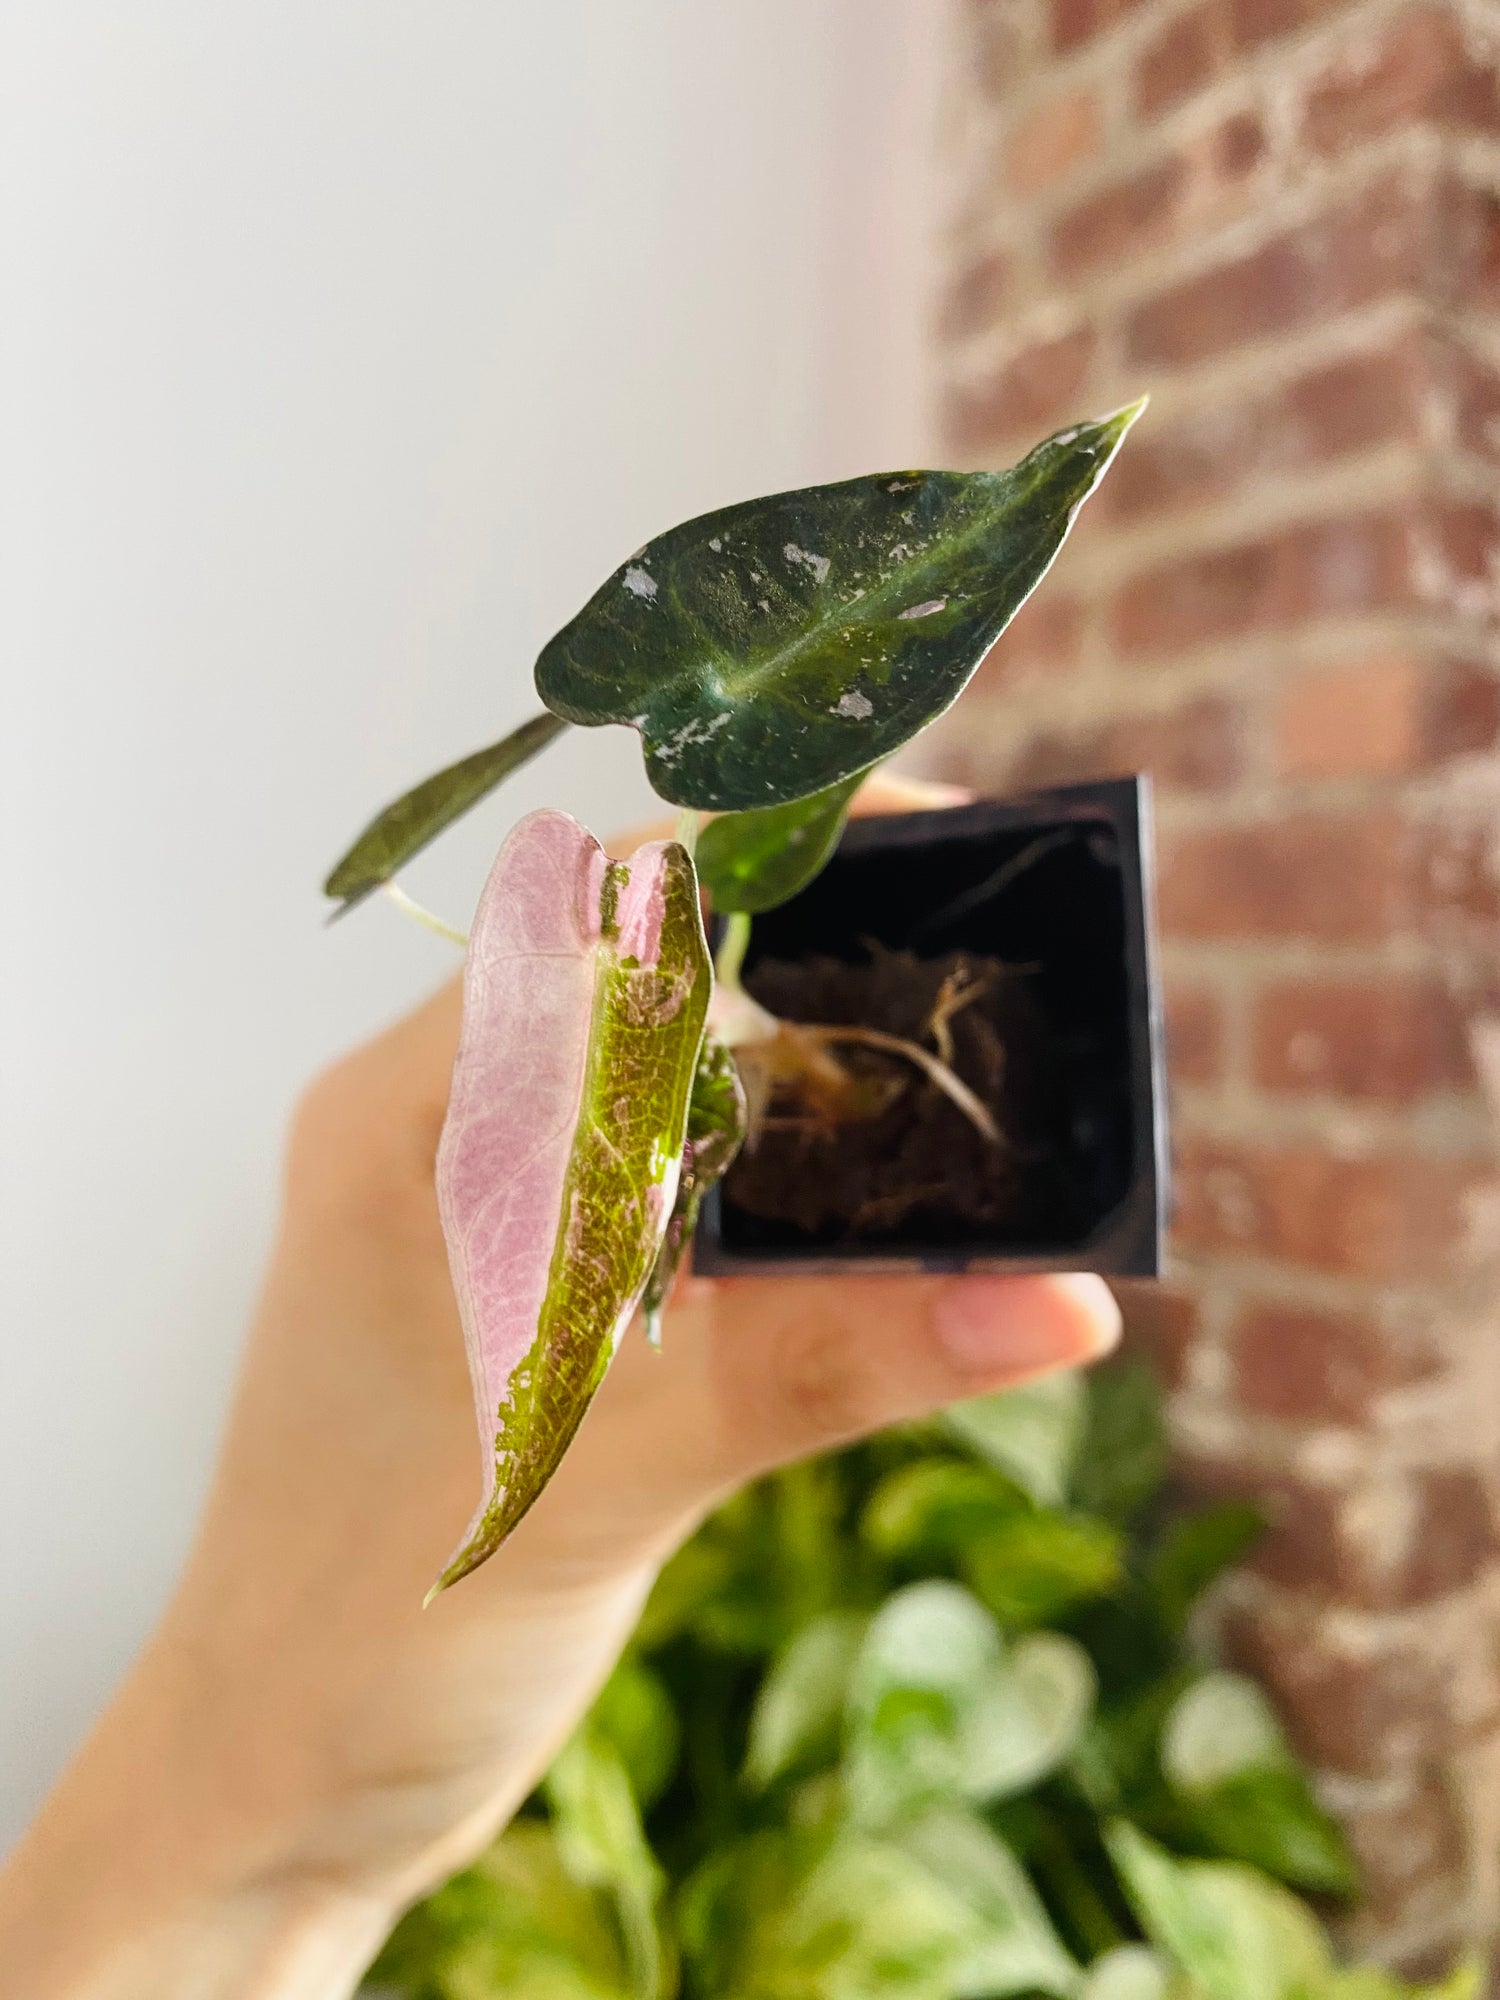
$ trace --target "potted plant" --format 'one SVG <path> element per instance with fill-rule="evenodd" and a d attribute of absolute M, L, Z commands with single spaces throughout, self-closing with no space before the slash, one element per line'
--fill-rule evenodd
<path fill-rule="evenodd" d="M 455 1583 L 499 1547 L 553 1473 L 638 1305 L 652 1335 L 709 1191 L 743 1149 L 745 1167 L 714 1205 L 709 1267 L 744 1258 L 761 1269 L 833 1254 L 956 1263 L 997 1255 L 1028 1261 L 1155 1268 L 1155 1129 L 1148 944 L 1148 896 L 1140 794 L 1057 795 L 1029 814 L 990 809 L 860 833 L 836 865 L 867 877 L 844 915 L 870 908 L 871 864 L 905 929 L 869 919 L 869 941 L 823 914 L 789 954 L 787 923 L 835 852 L 853 794 L 868 773 L 946 710 L 1047 568 L 1142 405 L 1056 433 L 1009 471 L 886 473 L 752 501 L 674 527 L 627 560 L 540 654 L 535 676 L 545 713 L 403 795 L 364 830 L 324 885 L 344 911 L 393 879 L 408 858 L 570 724 L 633 726 L 655 791 L 681 809 L 677 832 L 617 862 L 569 815 L 533 812 L 503 842 L 466 941 L 465 1012 L 436 1177 L 488 1470 L 481 1508 L 435 1588 Z M 1078 898 L 1111 938 L 1117 977 L 1091 1025 L 1038 1004 L 1031 971 L 996 951 L 992 917 L 1005 901 L 1058 912 Z M 845 1160 L 864 1159 L 832 1216 L 805 1208 L 832 1136 Z M 705 902 L 719 938 L 715 968 L 705 930 Z M 1030 1190 L 1043 1181 L 1056 1198 L 1039 1210 Z"/>

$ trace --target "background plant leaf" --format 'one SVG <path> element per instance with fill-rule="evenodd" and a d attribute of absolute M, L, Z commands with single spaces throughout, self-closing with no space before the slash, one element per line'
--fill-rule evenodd
<path fill-rule="evenodd" d="M 609 1897 L 573 1878 L 564 1865 L 552 1825 L 533 1820 L 514 1823 L 477 1863 L 406 1914 L 368 1974 L 372 1991 L 398 1991 L 425 2000 L 475 2000 L 475 1995 L 502 1994 L 524 2000 L 632 2000 L 630 1973 Z"/>
<path fill-rule="evenodd" d="M 323 894 L 340 902 L 342 914 L 391 878 L 413 856 L 560 734 L 567 725 L 558 717 L 545 711 L 498 741 L 427 778 L 379 812 L 327 876 Z"/>
<path fill-rule="evenodd" d="M 987 1802 L 1007 1797 L 1034 1785 L 1058 1769 L 1074 1750 L 1091 1716 L 1097 1681 L 1085 1650 L 1065 1634 L 1037 1631 L 1019 1638 L 1010 1648 L 1001 1674 L 986 1686 L 967 1733 L 963 1787 L 968 1796 Z"/>
<path fill-rule="evenodd" d="M 1031 1503 L 1018 1486 L 991 1466 L 960 1458 L 934 1456 L 903 1464 L 885 1475 L 869 1498 L 860 1521 L 865 1541 L 885 1558 L 915 1562 L 960 1558 L 966 1550 L 1015 1516 L 1032 1514 Z"/>
<path fill-rule="evenodd" d="M 1119 1533 L 1106 1521 L 1047 1510 L 1014 1514 L 968 1542 L 961 1557 L 962 1574 L 973 1591 L 1005 1628 L 1018 1629 L 1046 1623 L 1072 1610 L 1076 1605 L 1114 1589 L 1123 1576 L 1123 1546 Z"/>
<path fill-rule="evenodd" d="M 1060 1371 L 1017 1388 L 956 1404 L 942 1414 L 941 1425 L 1018 1485 L 1039 1506 L 1059 1506 L 1066 1499 L 1087 1420 L 1087 1392 L 1079 1370 Z"/>
<path fill-rule="evenodd" d="M 1199 1676 L 1176 1700 L 1164 1718 L 1161 1735 L 1160 1756 L 1164 1774 L 1178 1793 L 1191 1795 L 1208 1791 L 1225 1779 L 1249 1770 L 1286 1768 L 1292 1759 L 1286 1736 L 1263 1689 L 1243 1675 L 1216 1670 Z"/>
<path fill-rule="evenodd" d="M 660 2000 L 667 1963 L 655 1911 L 663 1883 L 662 1873 L 647 1843 L 626 1767 L 616 1751 L 587 1720 L 554 1761 L 544 1784 L 553 1812 L 553 1829 L 563 1864 L 574 1881 L 603 1892 L 611 1901 L 623 1944 L 630 1992 L 635 2000 Z"/>
<path fill-rule="evenodd" d="M 864 1637 L 867 1621 L 855 1612 L 831 1612 L 810 1622 L 785 1647 L 761 1685 L 751 1712 L 744 1770 L 747 1783 L 762 1789 L 811 1756 L 836 1747 L 852 1671 Z"/>
<path fill-rule="evenodd" d="M 1178 1861 L 1128 1823 L 1115 1821 L 1105 1832 L 1109 1852 L 1148 1937 L 1170 1956 L 1209 2000 L 1310 2000 L 1333 1970 L 1328 1948 L 1314 1919 L 1288 1892 L 1250 1869 L 1233 1863 Z"/>
<path fill-rule="evenodd" d="M 680 805 L 719 811 L 771 806 L 823 791 L 899 748 L 949 706 L 1045 571 L 1142 405 L 1055 434 L 1009 472 L 883 474 L 758 499 L 700 517 L 659 536 L 619 569 L 542 652 L 536 669 L 537 692 L 555 714 L 582 724 L 626 723 L 641 732 L 650 782 L 661 796 Z"/>
<path fill-rule="evenodd" d="M 1084 1436 L 1074 1468 L 1070 1494 L 1077 1508 L 1122 1524 L 1129 1522 L 1157 1493 L 1165 1477 L 1169 1460 L 1169 1443 L 1157 1388 L 1147 1365 L 1137 1360 L 1118 1360 L 1105 1364 L 1089 1373 Z"/>
<path fill-rule="evenodd" d="M 845 823 L 850 802 L 868 773 L 862 769 L 824 790 L 786 804 L 747 811 L 722 813 L 708 822 L 699 836 L 695 857 L 700 877 L 716 912 L 761 914 L 790 899 L 816 877 L 833 853 Z"/>
<path fill-rule="evenodd" d="M 1193 1797 L 1187 1806 L 1187 1824 L 1198 1841 L 1219 1854 L 1247 1862 L 1304 1893 L 1348 1898 L 1357 1894 L 1361 1883 L 1357 1866 L 1341 1830 L 1318 1803 L 1305 1774 L 1296 1767 L 1246 1770 Z"/>
<path fill-rule="evenodd" d="M 474 1385 L 487 1484 L 480 1508 L 436 1587 L 453 1584 L 491 1554 L 538 1496 L 570 1442 L 647 1282 L 674 1199 L 711 978 L 693 866 L 684 848 L 672 842 L 647 844 L 626 863 L 609 862 L 594 838 L 565 814 L 543 810 L 520 821 L 500 851 L 479 905 L 466 968 L 464 1018 L 437 1166 L 439 1202 Z"/>
<path fill-rule="evenodd" d="M 1014 1854 L 983 1820 L 966 1811 L 938 1808 L 923 1815 L 900 1833 L 900 1845 L 960 1897 L 982 1922 L 984 1934 L 957 1969 L 952 1990 L 965 1995 L 1003 1996 L 1027 1992 L 1049 1993 L 1065 2000 L 1079 1990 L 1082 1970 L 1063 1946 L 1038 1894 Z"/>
<path fill-rule="evenodd" d="M 1195 1513 L 1172 1525 L 1150 1558 L 1146 1584 L 1163 1623 L 1170 1633 L 1180 1633 L 1199 1597 L 1261 1537 L 1265 1527 L 1264 1516 L 1249 1503 L 1229 1502 Z"/>

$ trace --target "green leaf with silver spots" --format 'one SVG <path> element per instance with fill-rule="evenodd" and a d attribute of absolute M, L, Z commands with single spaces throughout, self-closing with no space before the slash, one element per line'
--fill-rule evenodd
<path fill-rule="evenodd" d="M 739 810 L 781 804 L 827 789 L 898 749 L 948 707 L 1053 560 L 1079 508 L 1101 479 L 1141 404 L 1055 434 L 1010 471 L 887 473 L 758 499 L 700 517 L 659 536 L 619 569 L 543 651 L 536 667 L 537 692 L 553 712 L 574 723 L 628 723 L 642 734 L 650 783 L 666 800 L 702 810 Z"/>

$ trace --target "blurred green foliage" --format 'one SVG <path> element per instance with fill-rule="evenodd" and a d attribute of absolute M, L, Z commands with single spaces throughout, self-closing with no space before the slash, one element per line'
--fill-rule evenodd
<path fill-rule="evenodd" d="M 1158 1397 L 1145 1369 L 1122 1363 L 985 1399 L 762 1481 L 719 1510 L 664 1570 L 629 1651 L 535 1798 L 483 1859 L 405 1917 L 371 1975 L 406 2000 L 960 2000 L 1026 1994 L 1105 2000 L 1468 2000 L 1478 1976 L 1466 1966 L 1441 1988 L 1411 1989 L 1378 1969 L 1339 1967 L 1309 1903 L 1356 1896 L 1356 1871 L 1260 1689 L 1213 1664 L 1195 1630 L 1194 1606 L 1259 1532 L 1242 1505 L 1183 1515 L 1164 1496 L 1166 1449 Z"/>

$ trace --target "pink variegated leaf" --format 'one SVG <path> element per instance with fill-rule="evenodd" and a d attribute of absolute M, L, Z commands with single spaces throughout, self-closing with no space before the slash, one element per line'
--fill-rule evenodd
<path fill-rule="evenodd" d="M 434 1590 L 456 1583 L 493 1553 L 541 1492 L 573 1436 L 643 1293 L 672 1211 L 684 1145 L 688 1107 L 712 980 L 692 860 L 677 842 L 651 842 L 624 863 L 611 862 L 587 830 L 561 811 L 538 811 L 519 822 L 498 855 L 476 914 L 466 965 L 463 1025 L 437 1167 L 439 1203 L 473 1380 L 484 1462 L 485 1497 Z"/>

